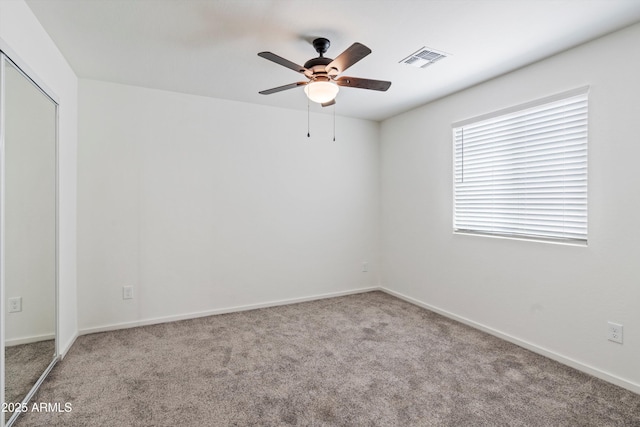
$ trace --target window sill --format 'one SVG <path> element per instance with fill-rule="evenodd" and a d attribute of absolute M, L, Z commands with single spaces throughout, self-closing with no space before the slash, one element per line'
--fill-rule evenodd
<path fill-rule="evenodd" d="M 540 238 L 523 236 L 482 233 L 466 231 L 460 231 L 454 230 L 452 234 L 456 235 L 473 236 L 480 237 L 484 237 L 496 239 L 511 240 L 534 242 L 567 246 L 584 247 L 588 247 L 588 241 L 568 240 L 564 240 Z"/>

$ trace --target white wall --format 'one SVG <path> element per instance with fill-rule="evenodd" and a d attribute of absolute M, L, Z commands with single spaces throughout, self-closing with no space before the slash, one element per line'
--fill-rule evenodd
<path fill-rule="evenodd" d="M 59 349 L 63 354 L 72 343 L 77 333 L 76 244 L 76 173 L 77 121 L 77 78 L 62 55 L 23 0 L 0 0 L 0 38 L 45 85 L 56 94 L 60 102 L 58 148 L 59 164 L 59 253 L 58 270 L 59 292 Z"/>
<path fill-rule="evenodd" d="M 185 317 L 189 315 L 365 288 L 378 285 L 379 231 L 379 125 L 375 122 L 337 117 L 337 142 L 332 142 L 332 115 L 311 114 L 311 138 L 307 138 L 307 113 L 89 80 L 80 80 L 78 223 L 79 281 L 79 326 L 84 331 Z M 134 300 L 122 300 L 122 286 L 134 286 Z M 370 273 L 361 273 L 361 261 L 370 262 Z"/>
<path fill-rule="evenodd" d="M 640 25 L 636 25 L 525 68 L 384 121 L 381 126 L 381 174 L 383 285 L 398 293 L 473 324 L 491 329 L 495 333 L 638 392 L 640 388 L 640 231 L 636 225 L 640 208 L 640 177 L 637 170 L 640 147 L 635 126 L 640 118 L 640 50 Z M 589 247 L 578 247 L 452 234 L 452 149 L 451 126 L 454 122 L 579 87 L 590 84 L 589 142 Z M 606 340 L 607 320 L 624 324 L 624 345 L 613 343 Z"/>

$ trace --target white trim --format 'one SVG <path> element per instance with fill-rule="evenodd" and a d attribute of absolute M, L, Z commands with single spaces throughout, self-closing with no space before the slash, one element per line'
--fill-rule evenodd
<path fill-rule="evenodd" d="M 536 353 L 573 368 L 638 394 L 640 394 L 640 385 L 581 362 L 548 349 L 518 338 L 495 329 L 445 310 L 423 302 L 419 300 L 401 293 L 389 289 L 385 287 L 380 287 L 380 290 L 384 292 L 420 307 L 429 310 L 487 333 Z"/>
<path fill-rule="evenodd" d="M 453 229 L 453 235 L 484 237 L 499 239 L 516 240 L 520 241 L 535 242 L 546 244 L 552 244 L 579 247 L 588 247 L 588 241 L 570 240 L 548 239 L 514 235 L 496 234 L 467 231 L 460 231 Z"/>
<path fill-rule="evenodd" d="M 499 116 L 513 113 L 556 101 L 575 96 L 589 93 L 590 86 L 584 86 L 570 90 L 521 104 L 516 105 L 499 110 L 473 117 L 455 122 L 451 125 L 452 129 L 464 126 L 468 124 L 487 120 Z"/>
<path fill-rule="evenodd" d="M 55 116 L 55 133 L 54 148 L 55 162 L 54 167 L 55 183 L 54 192 L 55 204 L 54 209 L 55 235 L 54 239 L 55 249 L 55 259 L 54 298 L 55 344 L 55 353 L 57 359 L 60 354 L 60 345 L 59 341 L 60 333 L 60 274 L 61 270 L 60 263 L 60 254 L 61 250 L 60 243 L 60 187 L 60 148 L 59 150 L 60 108 L 59 103 L 54 100 Z"/>
<path fill-rule="evenodd" d="M 29 344 L 38 342 L 42 341 L 51 340 L 56 338 L 55 332 L 50 334 L 46 334 L 42 335 L 25 337 L 8 340 L 5 341 L 5 346 L 8 347 L 25 344 Z"/>
<path fill-rule="evenodd" d="M 55 92 L 50 89 L 38 76 L 20 57 L 16 52 L 12 50 L 6 42 L 0 37 L 0 49 L 6 56 L 9 61 L 16 65 L 16 66 L 28 79 L 34 83 L 37 88 L 41 91 L 49 98 L 58 105 L 60 104 L 59 99 Z"/>
<path fill-rule="evenodd" d="M 210 316 L 258 309 L 299 303 L 343 296 L 381 290 L 380 287 L 375 286 L 373 287 L 361 288 L 344 291 L 334 292 L 303 297 L 279 300 L 262 303 L 251 304 L 191 313 L 179 315 L 175 315 L 134 321 L 80 329 L 78 334 L 81 335 L 125 329 L 135 327 L 151 325 Z"/>
<path fill-rule="evenodd" d="M 57 349 L 59 352 L 59 356 L 60 360 L 63 360 L 66 356 L 68 352 L 74 344 L 79 335 L 76 332 L 67 342 L 63 347 L 59 342 L 59 339 L 56 340 L 57 345 Z"/>

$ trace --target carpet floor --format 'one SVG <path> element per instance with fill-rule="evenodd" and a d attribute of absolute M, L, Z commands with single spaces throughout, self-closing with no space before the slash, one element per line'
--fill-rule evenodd
<path fill-rule="evenodd" d="M 58 363 L 35 397 L 34 402 L 59 403 L 58 411 L 24 413 L 15 424 L 20 427 L 35 426 L 365 426 L 640 426 L 640 396 L 504 341 L 381 292 L 368 293 L 83 336 L 79 337 L 63 361 Z M 71 404 L 71 412 L 64 412 L 65 403 Z"/>
<path fill-rule="evenodd" d="M 55 344 L 54 340 L 47 340 L 38 342 L 13 346 L 5 347 L 5 402 L 21 402 L 52 361 L 55 354 Z M 8 412 L 4 414 L 5 419 L 9 419 L 12 414 Z"/>

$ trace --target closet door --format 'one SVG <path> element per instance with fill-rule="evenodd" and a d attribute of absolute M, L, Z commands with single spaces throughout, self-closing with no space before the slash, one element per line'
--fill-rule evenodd
<path fill-rule="evenodd" d="M 11 424 L 44 377 L 56 359 L 57 231 L 57 104 L 11 61 L 5 55 L 2 59 L 3 74 L 1 123 L 2 147 L 2 266 L 4 346 L 4 399 L 7 409 L 19 409 L 3 413 L 6 423 Z"/>

